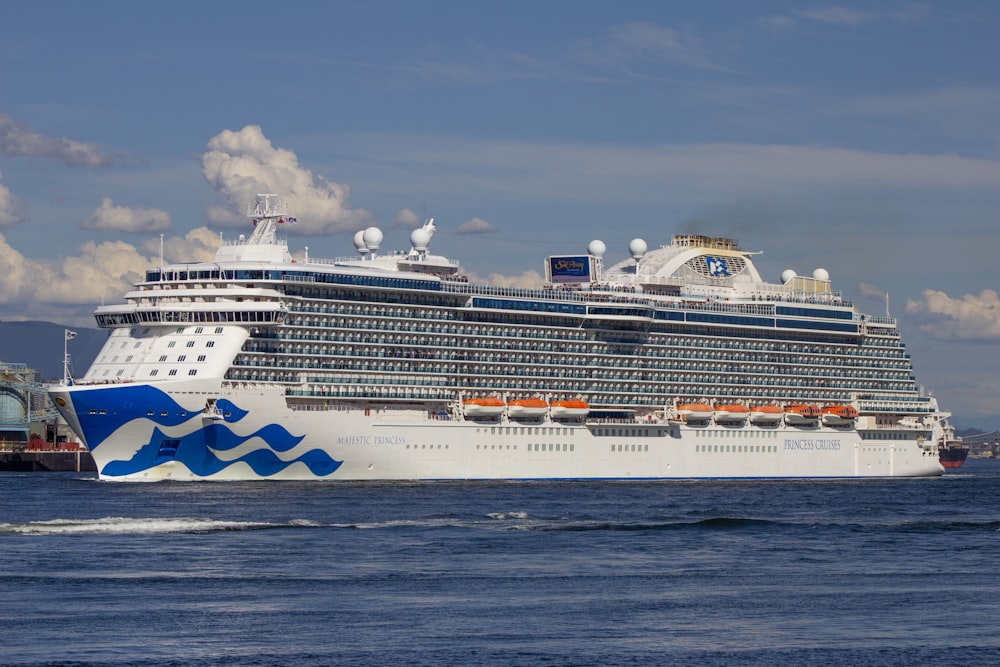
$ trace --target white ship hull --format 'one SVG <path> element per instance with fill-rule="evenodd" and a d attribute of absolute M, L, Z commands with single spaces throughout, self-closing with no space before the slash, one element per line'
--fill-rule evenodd
<path fill-rule="evenodd" d="M 582 480 L 762 478 L 832 478 L 929 476 L 943 473 L 935 451 L 921 447 L 916 430 L 908 440 L 867 440 L 857 431 L 843 428 L 704 424 L 696 425 L 649 421 L 625 424 L 545 421 L 539 424 L 447 418 L 430 410 L 352 410 L 321 406 L 315 410 L 288 410 L 283 394 L 265 389 L 225 393 L 185 388 L 170 395 L 149 384 L 54 390 L 73 426 L 86 435 L 102 478 L 128 480 L 473 480 Z M 215 398 L 221 412 L 204 412 L 206 395 Z M 90 414 L 89 405 L 102 405 L 106 414 Z M 158 405 L 148 399 L 162 393 Z"/>
<path fill-rule="evenodd" d="M 220 245 L 213 262 L 170 264 L 149 270 L 121 304 L 101 305 L 94 315 L 110 336 L 84 377 L 49 390 L 55 404 L 92 453 L 104 479 L 307 479 L 334 480 L 833 478 L 940 475 L 937 447 L 949 427 L 934 397 L 921 395 L 894 319 L 861 313 L 832 288 L 827 271 L 818 268 L 810 279 L 786 270 L 779 284 L 765 281 L 753 265 L 753 255 L 731 239 L 684 235 L 649 253 L 641 238 L 628 245 L 631 258 L 605 268 L 603 242 L 594 240 L 583 254 L 547 257 L 545 287 L 532 289 L 473 284 L 455 261 L 429 252 L 433 221 L 411 232 L 411 250 L 380 253 L 383 233 L 373 226 L 355 235 L 356 256 L 331 260 L 292 256 L 277 229 L 292 217 L 266 193 L 247 212 L 254 225 L 251 236 Z M 842 423 L 819 422 L 820 411 L 838 415 Z"/>

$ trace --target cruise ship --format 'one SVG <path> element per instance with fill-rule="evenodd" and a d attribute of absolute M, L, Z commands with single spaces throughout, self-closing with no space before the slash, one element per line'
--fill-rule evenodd
<path fill-rule="evenodd" d="M 50 387 L 52 401 L 93 454 L 102 480 L 595 480 L 907 477 L 940 475 L 939 446 L 950 416 L 916 385 L 909 357 L 893 318 L 862 313 L 833 289 L 828 271 L 817 269 L 807 277 L 786 269 L 779 282 L 766 282 L 735 239 L 676 235 L 670 245 L 651 249 L 639 238 L 628 244 L 626 259 L 605 267 L 606 244 L 594 239 L 580 252 L 544 258 L 545 285 L 535 290 L 472 283 L 457 261 L 432 253 L 433 219 L 411 233 L 408 250 L 382 251 L 383 233 L 375 226 L 356 233 L 354 255 L 337 259 L 293 257 L 281 232 L 294 221 L 276 195 L 262 195 L 247 210 L 252 233 L 221 244 L 214 262 L 169 264 L 150 270 L 120 304 L 97 307 L 96 322 L 110 334 L 87 374 Z"/>

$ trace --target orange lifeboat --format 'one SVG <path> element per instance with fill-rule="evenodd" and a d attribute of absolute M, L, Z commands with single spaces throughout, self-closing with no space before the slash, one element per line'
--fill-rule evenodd
<path fill-rule="evenodd" d="M 501 415 L 505 408 L 505 404 L 500 398 L 494 397 L 467 398 L 463 402 L 463 411 L 466 416 L 475 417 L 495 417 Z"/>
<path fill-rule="evenodd" d="M 815 425 L 820 417 L 821 411 L 816 405 L 793 405 L 785 408 L 785 422 L 791 425 Z"/>
<path fill-rule="evenodd" d="M 584 417 L 590 413 L 589 404 L 585 401 L 576 399 L 552 401 L 550 412 L 553 419 L 576 419 Z"/>
<path fill-rule="evenodd" d="M 750 421 L 755 424 L 775 424 L 781 421 L 784 417 L 784 411 L 779 405 L 766 405 L 756 406 L 750 409 Z"/>
<path fill-rule="evenodd" d="M 715 405 L 715 415 L 716 421 L 723 422 L 741 422 L 747 419 L 750 411 L 746 406 L 738 404 L 728 404 L 724 405 Z"/>
<path fill-rule="evenodd" d="M 509 417 L 516 419 L 535 419 L 544 416 L 548 410 L 549 406 L 545 400 L 537 398 L 531 398 L 527 399 L 517 399 L 509 401 L 507 409 Z"/>
<path fill-rule="evenodd" d="M 710 405 L 706 403 L 687 403 L 677 405 L 677 414 L 681 416 L 684 420 L 689 422 L 696 421 L 706 421 L 712 418 L 715 412 L 714 408 Z"/>
<path fill-rule="evenodd" d="M 836 426 L 840 426 L 853 425 L 858 416 L 858 411 L 853 406 L 847 405 L 833 405 L 822 408 L 822 420 L 825 425 Z"/>

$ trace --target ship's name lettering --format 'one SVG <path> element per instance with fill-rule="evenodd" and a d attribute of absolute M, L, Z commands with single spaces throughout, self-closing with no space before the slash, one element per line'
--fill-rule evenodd
<path fill-rule="evenodd" d="M 376 436 L 362 435 L 346 435 L 337 437 L 337 445 L 406 445 L 406 440 L 405 436 L 399 435 L 380 435 Z"/>
<path fill-rule="evenodd" d="M 557 260 L 554 264 L 554 268 L 557 270 L 565 270 L 580 271 L 584 269 L 584 265 L 583 262 L 570 260 Z"/>
<path fill-rule="evenodd" d="M 841 448 L 841 441 L 834 439 L 784 439 L 784 450 L 812 450 L 839 451 Z"/>

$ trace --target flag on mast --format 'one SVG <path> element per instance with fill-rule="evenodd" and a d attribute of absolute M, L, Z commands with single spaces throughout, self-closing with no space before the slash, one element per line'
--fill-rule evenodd
<path fill-rule="evenodd" d="M 77 332 L 76 332 L 66 329 L 65 332 L 65 340 L 71 340 L 77 336 Z"/>

